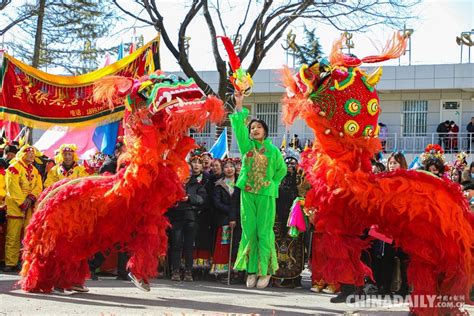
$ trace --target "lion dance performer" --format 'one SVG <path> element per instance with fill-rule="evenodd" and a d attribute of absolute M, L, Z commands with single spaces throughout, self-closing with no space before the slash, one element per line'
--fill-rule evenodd
<path fill-rule="evenodd" d="M 113 175 L 61 180 L 46 190 L 39 199 L 36 211 L 25 235 L 21 287 L 28 292 L 51 292 L 54 287 L 67 289 L 77 284 L 83 284 L 89 273 L 87 259 L 97 252 L 119 245 L 132 254 L 127 267 L 135 277 L 145 283 L 144 290 L 149 290 L 148 279 L 157 274 L 158 258 L 166 253 L 167 243 L 166 230 L 169 225 L 164 214 L 168 208 L 184 197 L 183 182 L 189 171 L 185 158 L 189 151 L 196 146 L 194 140 L 186 135 L 190 127 L 202 128 L 208 119 L 214 122 L 220 121 L 224 113 L 222 102 L 214 97 L 206 97 L 193 80 L 177 80 L 173 77 L 166 77 L 159 72 L 138 80 L 121 77 L 104 78 L 97 85 L 94 91 L 96 102 L 107 102 L 112 106 L 126 102 L 133 111 L 126 121 L 125 141 L 128 151 L 120 158 L 127 166 Z"/>
<path fill-rule="evenodd" d="M 79 158 L 76 153 L 77 147 L 75 144 L 62 144 L 58 150 L 58 153 L 55 157 L 56 165 L 51 168 L 47 174 L 46 179 L 44 183 L 44 187 L 47 188 L 59 181 L 65 178 L 73 179 L 88 176 L 89 174 L 84 166 L 78 164 Z"/>
<path fill-rule="evenodd" d="M 20 253 L 21 242 L 21 238 L 23 230 L 28 224 L 32 216 L 34 206 L 43 188 L 41 176 L 33 164 L 35 162 L 40 163 L 41 152 L 32 146 L 25 144 L 21 148 L 16 155 L 11 161 L 5 176 L 6 191 L 5 202 L 7 209 L 7 225 L 5 251 L 5 272 L 9 272 L 16 271 Z"/>
<path fill-rule="evenodd" d="M 363 285 L 365 276 L 371 276 L 371 270 L 361 262 L 361 252 L 368 248 L 370 240 L 360 238 L 367 227 L 378 225 L 379 232 L 394 239 L 395 245 L 409 255 L 408 282 L 414 286 L 410 302 L 414 303 L 423 295 L 432 295 L 436 302 L 428 307 L 415 304 L 410 305 L 411 311 L 417 314 L 430 315 L 459 313 L 462 298 L 469 300 L 469 290 L 473 280 L 474 219 L 461 192 L 460 186 L 446 179 L 411 170 L 402 170 L 374 175 L 371 171 L 370 157 L 381 150 L 381 144 L 377 137 L 377 120 L 380 112 L 379 99 L 374 87 L 381 77 L 381 67 L 369 75 L 358 67 L 363 63 L 373 63 L 399 57 L 404 51 L 406 39 L 396 33 L 380 55 L 360 59 L 341 53 L 343 38 L 335 43 L 328 62 L 322 61 L 311 66 L 304 65 L 294 77 L 288 70 L 284 71 L 284 80 L 287 90 L 284 113 L 286 122 L 291 124 L 297 116 L 301 116 L 314 131 L 315 139 L 313 148 L 303 153 L 302 164 L 312 188 L 306 196 L 306 206 L 318 209 L 314 224 L 318 239 L 315 244 L 316 267 L 314 272 L 330 283 Z M 435 307 L 444 296 L 451 298 L 453 304 L 448 308 Z"/>

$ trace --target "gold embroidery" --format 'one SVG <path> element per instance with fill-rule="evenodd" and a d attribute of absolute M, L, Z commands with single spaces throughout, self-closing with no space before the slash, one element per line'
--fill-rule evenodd
<path fill-rule="evenodd" d="M 46 105 L 46 101 L 48 100 L 48 94 L 44 93 L 40 90 L 38 90 L 33 94 L 35 98 L 37 104 L 44 105 Z"/>
<path fill-rule="evenodd" d="M 246 191 L 254 193 L 258 193 L 262 187 L 266 187 L 270 185 L 270 181 L 265 180 L 268 164 L 268 158 L 264 154 L 266 150 L 263 146 L 258 152 L 255 147 L 249 156 L 247 153 L 247 157 L 253 157 L 253 162 L 248 159 L 247 162 L 252 165 L 249 167 L 248 178 L 246 187 Z"/>
<path fill-rule="evenodd" d="M 22 98 L 23 91 L 23 87 L 20 85 L 16 85 L 14 86 L 15 90 L 15 93 L 13 97 L 13 98 L 17 98 L 21 100 Z"/>

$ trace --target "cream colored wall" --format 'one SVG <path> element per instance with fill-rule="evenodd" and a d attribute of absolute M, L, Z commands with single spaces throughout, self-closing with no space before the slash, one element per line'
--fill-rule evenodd
<path fill-rule="evenodd" d="M 435 133 L 437 127 L 441 120 L 441 100 L 461 100 L 461 123 L 460 128 L 461 132 L 465 132 L 465 126 L 469 123 L 471 116 L 474 116 L 474 101 L 472 100 L 474 93 L 469 92 L 465 92 L 461 90 L 439 90 L 425 91 L 421 90 L 416 92 L 410 91 L 393 92 L 385 93 L 382 90 L 379 95 L 382 112 L 379 120 L 388 125 L 390 133 L 394 132 L 398 133 L 402 133 L 402 105 L 404 100 L 428 100 L 428 124 L 427 133 Z"/>

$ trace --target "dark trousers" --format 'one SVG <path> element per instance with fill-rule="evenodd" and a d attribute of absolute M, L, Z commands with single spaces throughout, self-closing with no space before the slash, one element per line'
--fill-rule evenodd
<path fill-rule="evenodd" d="M 193 249 L 197 227 L 196 222 L 188 220 L 180 220 L 172 222 L 171 237 L 171 261 L 172 269 L 176 270 L 180 268 L 181 258 L 184 252 L 185 266 L 185 270 L 192 270 L 193 264 Z"/>
<path fill-rule="evenodd" d="M 103 263 L 105 261 L 105 257 L 103 253 L 101 252 L 97 252 L 92 259 L 89 259 L 88 264 L 89 262 L 89 267 L 90 271 L 94 271 L 100 267 Z"/>
<path fill-rule="evenodd" d="M 128 273 L 126 268 L 129 258 L 129 256 L 127 252 L 118 252 L 117 271 L 117 275 L 119 276 L 126 277 Z"/>
<path fill-rule="evenodd" d="M 402 283 L 400 289 L 397 294 L 404 295 L 408 295 L 408 283 L 407 276 L 408 256 L 399 248 L 395 248 L 391 245 L 383 242 L 379 240 L 375 240 L 372 245 L 371 251 L 372 259 L 372 267 L 374 278 L 379 289 L 383 294 L 391 292 L 391 288 L 392 278 L 395 267 L 395 257 L 400 258 L 400 266 Z"/>
<path fill-rule="evenodd" d="M 127 276 L 127 271 L 126 266 L 129 259 L 129 257 L 128 253 L 124 252 L 118 252 L 117 270 L 117 274 L 120 276 L 125 277 Z M 102 252 L 99 252 L 95 254 L 93 258 L 89 260 L 89 265 L 90 271 L 94 271 L 97 269 L 102 265 L 106 258 Z M 108 253 L 105 254 L 108 255 Z"/>
<path fill-rule="evenodd" d="M 371 252 L 372 258 L 372 269 L 374 278 L 377 285 L 381 293 L 390 293 L 393 272 L 395 267 L 395 263 L 394 259 L 395 255 L 395 251 L 391 245 L 379 240 L 374 240 L 372 244 Z"/>
<path fill-rule="evenodd" d="M 234 261 L 237 256 L 238 250 L 242 234 L 242 229 L 240 223 L 241 222 L 237 222 L 236 228 L 235 226 L 234 228 L 232 244 L 232 257 Z"/>

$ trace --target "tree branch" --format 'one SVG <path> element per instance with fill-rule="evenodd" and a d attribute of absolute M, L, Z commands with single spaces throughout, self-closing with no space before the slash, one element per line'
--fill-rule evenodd
<path fill-rule="evenodd" d="M 35 12 L 32 11 L 28 13 L 11 21 L 12 22 L 5 27 L 1 29 L 0 30 L 0 36 L 2 36 L 9 30 L 16 25 L 22 22 L 35 15 Z"/>
<path fill-rule="evenodd" d="M 150 17 L 154 23 L 153 25 L 158 32 L 160 32 L 162 38 L 166 46 L 177 60 L 179 60 L 179 52 L 172 42 L 168 34 L 163 22 L 163 18 L 157 9 L 156 5 L 154 0 L 152 0 L 151 7 L 148 0 L 143 0 L 146 9 Z"/>
<path fill-rule="evenodd" d="M 219 85 L 218 92 L 222 99 L 223 96 L 220 94 L 224 94 L 224 98 L 225 98 L 226 85 L 227 71 L 226 65 L 219 53 L 217 41 L 217 36 L 215 28 L 209 11 L 208 4 L 207 0 L 203 0 L 203 11 L 206 22 L 207 23 L 211 38 L 211 42 L 212 48 L 217 70 L 219 74 Z"/>
<path fill-rule="evenodd" d="M 117 0 L 113 0 L 113 2 L 121 11 L 137 20 L 138 20 L 149 25 L 153 25 L 155 24 L 147 20 L 141 18 L 135 15 L 129 11 L 125 9 L 121 6 L 119 5 Z"/>
<path fill-rule="evenodd" d="M 259 35 L 262 24 L 263 19 L 265 15 L 271 6 L 273 2 L 272 0 L 265 0 L 262 10 L 257 17 L 248 33 L 246 38 L 244 42 L 241 47 L 241 51 L 239 55 L 241 62 L 245 58 L 250 51 L 251 47 L 255 44 L 252 43 L 257 43 L 259 39 Z"/>
<path fill-rule="evenodd" d="M 226 35 L 227 37 L 225 26 L 224 26 L 222 17 L 220 9 L 220 1 L 218 0 L 216 0 L 217 5 L 216 6 L 212 5 L 212 6 L 216 12 L 217 15 L 219 20 L 220 26 L 225 37 Z"/>
<path fill-rule="evenodd" d="M 257 26 L 258 20 L 256 19 L 249 30 L 245 39 L 241 46 L 241 49 L 239 53 L 239 57 L 242 61 L 247 56 L 255 40 L 255 30 Z"/>
<path fill-rule="evenodd" d="M 203 3 L 197 0 L 194 0 L 192 5 L 186 16 L 181 24 L 178 35 L 179 62 L 180 61 L 185 59 L 187 60 L 188 58 L 185 47 L 185 37 L 187 28 L 190 23 L 202 7 Z"/>
<path fill-rule="evenodd" d="M 202 79 L 189 62 L 189 60 L 185 50 L 184 43 L 184 39 L 186 32 L 187 27 L 193 19 L 203 6 L 203 1 L 193 0 L 193 4 L 184 19 L 179 30 L 178 43 L 178 48 L 179 50 L 177 60 L 183 71 L 189 78 L 193 78 L 198 86 L 207 94 L 215 94 L 212 88 L 204 81 Z"/>
<path fill-rule="evenodd" d="M 11 0 L 1 0 L 0 3 L 0 11 L 6 8 L 11 2 Z"/>
<path fill-rule="evenodd" d="M 239 36 L 241 28 L 246 24 L 246 22 L 248 15 L 250 7 L 252 0 L 249 0 L 247 6 L 245 14 L 244 19 L 239 25 L 236 32 L 236 39 Z"/>
<path fill-rule="evenodd" d="M 276 32 L 282 27 L 286 24 L 285 29 L 288 25 L 286 23 L 291 22 L 302 16 L 301 15 L 313 2 L 307 0 L 298 4 L 298 6 L 294 5 L 295 4 L 291 5 L 292 10 L 287 10 L 291 8 L 288 6 L 276 11 L 267 18 L 264 24 L 264 30 L 266 30 L 270 24 L 271 20 L 277 16 L 283 15 L 283 12 L 289 13 L 283 18 L 279 20 L 263 39 L 267 40 Z"/>

